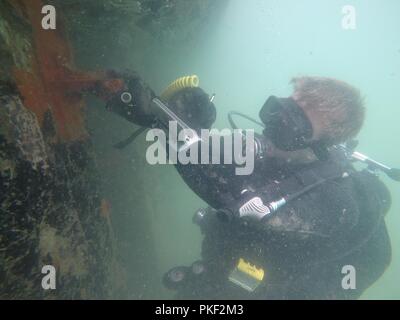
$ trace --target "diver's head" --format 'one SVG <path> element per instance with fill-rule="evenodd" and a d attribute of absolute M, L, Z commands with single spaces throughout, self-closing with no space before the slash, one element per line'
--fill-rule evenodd
<path fill-rule="evenodd" d="M 365 111 L 362 99 L 358 90 L 344 82 L 335 79 L 315 77 L 293 78 L 294 92 L 290 98 L 278 98 L 272 95 L 265 103 L 260 112 L 260 117 L 266 126 L 264 133 L 278 149 L 287 151 L 300 150 L 311 146 L 314 151 L 318 147 L 325 147 L 344 142 L 354 137 L 362 127 Z"/>

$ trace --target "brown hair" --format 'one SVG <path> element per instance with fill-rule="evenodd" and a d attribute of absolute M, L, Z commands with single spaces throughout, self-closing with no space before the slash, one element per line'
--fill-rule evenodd
<path fill-rule="evenodd" d="M 295 88 L 292 97 L 304 110 L 314 114 L 321 121 L 322 133 L 322 139 L 330 144 L 335 144 L 344 142 L 349 139 L 354 137 L 360 130 L 363 124 L 365 115 L 365 110 L 363 100 L 358 89 L 342 81 L 330 78 L 316 77 L 301 77 L 297 78 L 293 78 L 291 82 Z"/>

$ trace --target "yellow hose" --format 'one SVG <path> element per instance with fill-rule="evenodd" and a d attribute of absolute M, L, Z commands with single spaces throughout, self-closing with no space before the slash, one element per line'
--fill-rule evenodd
<path fill-rule="evenodd" d="M 199 79 L 197 75 L 190 75 L 192 76 L 187 76 L 181 77 L 177 79 L 167 86 L 167 87 L 162 93 L 160 97 L 163 100 L 167 100 L 174 94 L 178 91 L 184 88 L 197 87 L 199 86 Z"/>

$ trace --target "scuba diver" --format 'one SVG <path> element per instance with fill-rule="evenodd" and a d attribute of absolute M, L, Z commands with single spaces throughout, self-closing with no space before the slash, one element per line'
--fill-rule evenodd
<path fill-rule="evenodd" d="M 240 176 L 234 173 L 235 164 L 176 164 L 176 168 L 187 185 L 208 204 L 208 208 L 198 210 L 193 217 L 194 223 L 198 224 L 204 237 L 202 245 L 201 259 L 190 266 L 175 267 L 165 274 L 163 281 L 168 288 L 175 290 L 177 299 L 356 299 L 383 274 L 391 260 L 391 245 L 384 219 L 391 205 L 390 192 L 376 175 L 381 170 L 394 180 L 400 181 L 399 170 L 385 166 L 354 150 L 356 145 L 353 139 L 363 126 L 365 109 L 359 91 L 346 83 L 335 79 L 318 77 L 293 78 L 294 92 L 289 98 L 270 96 L 259 112 L 260 122 L 237 112 L 229 113 L 229 120 L 233 128 L 238 128 L 232 116 L 243 116 L 263 127 L 263 134 L 255 134 L 252 149 L 255 155 L 255 166 L 252 174 Z M 167 131 L 169 121 L 177 121 L 180 130 L 191 128 L 194 132 L 179 148 L 184 151 L 188 145 L 205 143 L 195 135 L 202 129 L 210 129 L 216 118 L 216 108 L 211 97 L 200 88 L 196 77 L 188 77 L 177 80 L 158 97 L 134 72 L 121 75 L 125 85 L 107 96 L 107 108 L 142 128 L 115 147 L 123 148 L 147 128 L 160 128 Z M 353 164 L 356 160 L 368 165 L 362 170 L 357 170 Z M 354 271 L 354 278 L 349 278 L 346 270 Z"/>

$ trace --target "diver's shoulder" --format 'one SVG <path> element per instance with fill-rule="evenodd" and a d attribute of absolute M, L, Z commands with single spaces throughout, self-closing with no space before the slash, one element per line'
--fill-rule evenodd
<path fill-rule="evenodd" d="M 380 204 L 384 212 L 388 211 L 392 203 L 392 199 L 390 191 L 386 184 L 381 180 L 379 176 L 366 170 L 358 171 L 352 174 L 352 178 L 355 184 L 358 194 L 362 195 L 367 203 L 375 202 Z"/>

